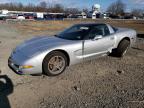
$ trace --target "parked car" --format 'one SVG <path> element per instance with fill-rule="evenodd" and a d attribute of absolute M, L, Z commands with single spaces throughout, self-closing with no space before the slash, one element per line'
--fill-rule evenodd
<path fill-rule="evenodd" d="M 108 55 L 113 53 L 120 57 L 124 56 L 124 55 L 130 46 L 133 46 L 136 41 L 136 31 L 131 29 L 123 28 L 117 28 L 113 27 L 108 24 L 77 24 L 73 26 L 54 36 L 48 37 L 49 36 L 41 37 L 37 37 L 27 41 L 20 45 L 15 48 L 12 52 L 9 58 L 8 63 L 11 68 L 17 73 L 22 74 L 34 74 L 45 73 L 46 75 L 55 76 L 61 74 L 66 68 L 68 66 L 82 62 L 82 61 L 92 59 L 101 56 Z"/>
<path fill-rule="evenodd" d="M 6 20 L 8 16 L 9 15 L 4 14 L 0 14 L 0 20 Z"/>
<path fill-rule="evenodd" d="M 25 14 L 24 15 L 25 19 L 34 19 L 34 15 L 29 13 Z"/>
<path fill-rule="evenodd" d="M 11 17 L 8 19 L 17 19 L 17 15 L 15 14 L 11 14 Z"/>
<path fill-rule="evenodd" d="M 26 19 L 25 18 L 23 14 L 18 14 L 17 17 L 17 19 L 22 20 Z"/>

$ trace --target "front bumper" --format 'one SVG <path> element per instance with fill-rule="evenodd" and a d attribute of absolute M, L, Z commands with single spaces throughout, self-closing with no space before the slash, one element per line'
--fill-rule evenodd
<path fill-rule="evenodd" d="M 22 55 L 24 54 L 18 51 L 13 51 L 8 60 L 8 66 L 16 73 L 22 75 L 28 75 L 37 74 L 41 74 L 42 72 L 42 60 L 44 59 L 40 59 L 41 57 L 42 56 L 38 56 L 32 57 L 30 58 L 24 55 Z M 25 67 L 27 66 L 32 66 L 30 67 Z"/>
<path fill-rule="evenodd" d="M 22 75 L 23 73 L 21 69 L 20 70 L 19 65 L 14 62 L 11 57 L 9 57 L 8 62 L 8 66 L 16 73 Z"/>
<path fill-rule="evenodd" d="M 8 62 L 9 69 L 10 67 L 16 74 L 23 75 L 30 75 L 34 74 L 32 75 L 38 74 L 42 74 L 42 70 L 41 66 L 37 65 L 33 66 L 35 67 L 27 68 L 22 68 L 22 66 L 27 66 L 25 65 L 21 62 L 20 64 L 19 59 L 15 59 L 11 57 L 9 57 Z M 37 63 L 38 63 L 35 59 L 33 60 Z M 31 63 L 29 64 L 31 64 L 35 63 L 33 62 Z"/>

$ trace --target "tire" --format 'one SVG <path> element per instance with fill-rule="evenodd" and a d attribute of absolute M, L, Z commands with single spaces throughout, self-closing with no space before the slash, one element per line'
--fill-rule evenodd
<path fill-rule="evenodd" d="M 67 66 L 68 60 L 66 56 L 61 52 L 57 51 L 54 51 L 50 53 L 44 58 L 43 65 L 43 70 L 44 74 L 48 75 L 49 76 L 56 76 L 62 73 L 63 73 Z"/>
<path fill-rule="evenodd" d="M 119 57 L 123 57 L 126 53 L 130 45 L 130 41 L 125 39 L 121 41 L 116 50 L 116 56 Z"/>

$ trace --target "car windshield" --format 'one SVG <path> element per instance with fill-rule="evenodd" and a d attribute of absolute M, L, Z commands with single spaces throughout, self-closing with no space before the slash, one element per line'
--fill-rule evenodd
<path fill-rule="evenodd" d="M 89 26 L 81 25 L 75 25 L 65 30 L 57 35 L 56 36 L 63 39 L 72 40 L 82 40 L 83 39 L 85 35 L 87 35 L 90 29 L 90 27 Z"/>

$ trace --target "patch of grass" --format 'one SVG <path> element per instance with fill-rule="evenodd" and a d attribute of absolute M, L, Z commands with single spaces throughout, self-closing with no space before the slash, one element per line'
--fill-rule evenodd
<path fill-rule="evenodd" d="M 94 20 L 89 19 L 85 20 L 72 20 L 56 21 L 28 21 L 20 23 L 12 23 L 12 25 L 18 29 L 18 30 L 24 34 L 35 33 L 33 34 L 37 33 L 41 33 L 44 32 L 42 33 L 49 31 L 55 32 L 60 31 L 74 24 L 81 23 L 107 23 L 114 26 L 119 27 L 124 27 L 134 29 L 140 34 L 144 34 L 144 20 L 99 20 L 101 19 Z"/>

